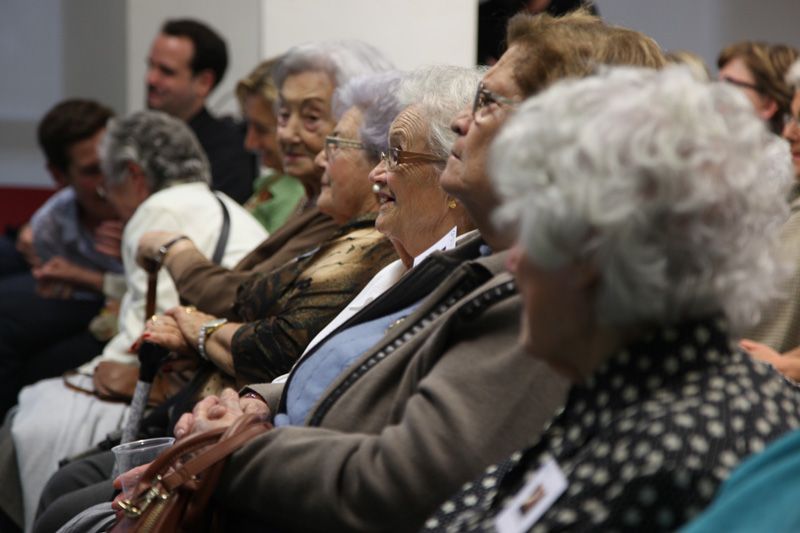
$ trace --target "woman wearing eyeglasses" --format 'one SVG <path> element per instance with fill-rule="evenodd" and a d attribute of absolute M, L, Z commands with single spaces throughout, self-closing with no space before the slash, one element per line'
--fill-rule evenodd
<path fill-rule="evenodd" d="M 732 84 L 741 90 L 751 102 L 759 117 L 766 122 L 773 133 L 780 135 L 783 128 L 783 115 L 788 113 L 793 92 L 785 77 L 789 67 L 800 55 L 797 49 L 782 44 L 772 45 L 763 42 L 741 41 L 727 46 L 720 52 L 717 62 L 719 70 L 719 80 Z"/>

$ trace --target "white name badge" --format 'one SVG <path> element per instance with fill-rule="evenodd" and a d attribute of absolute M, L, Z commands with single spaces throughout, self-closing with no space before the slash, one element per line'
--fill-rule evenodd
<path fill-rule="evenodd" d="M 556 462 L 551 458 L 540 468 L 495 519 L 495 527 L 498 533 L 516 533 L 527 531 L 553 504 L 567 488 L 567 480 Z"/>
<path fill-rule="evenodd" d="M 455 226 L 438 241 L 414 259 L 413 266 L 416 266 L 420 263 L 432 253 L 436 251 L 444 251 L 452 249 L 456 246 L 457 231 L 457 227 Z"/>

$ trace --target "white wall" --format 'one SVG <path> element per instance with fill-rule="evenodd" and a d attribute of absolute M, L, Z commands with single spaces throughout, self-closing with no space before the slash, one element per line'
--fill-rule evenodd
<path fill-rule="evenodd" d="M 0 70 L 2 77 L 0 84 L 0 186 L 11 183 L 44 187 L 50 183 L 44 171 L 44 165 L 36 145 L 35 130 L 41 114 L 61 98 L 63 93 L 62 57 L 60 52 L 62 38 L 61 15 L 61 3 L 55 0 L 30 2 L 25 0 L 3 0 L 0 18 Z"/>
<path fill-rule="evenodd" d="M 35 126 L 45 111 L 59 100 L 72 96 L 93 97 L 111 106 L 120 114 L 143 108 L 145 60 L 151 40 L 165 17 L 190 16 L 205 20 L 220 31 L 228 41 L 232 59 L 227 76 L 210 100 L 213 111 L 236 111 L 232 90 L 236 80 L 248 72 L 260 59 L 280 53 L 293 44 L 321 38 L 359 38 L 373 43 L 404 69 L 435 62 L 471 65 L 475 54 L 477 0 L 18 0 L 0 0 L 0 180 L 0 185 L 50 187 L 35 140 Z M 747 38 L 758 38 L 800 46 L 800 0 L 596 0 L 602 15 L 608 22 L 625 25 L 652 35 L 666 50 L 682 48 L 698 52 L 712 68 L 719 49 L 726 43 Z"/>
<path fill-rule="evenodd" d="M 261 47 L 264 57 L 277 55 L 293 45 L 319 39 L 359 39 L 373 44 L 387 55 L 400 69 L 409 69 L 428 64 L 440 63 L 467 66 L 474 64 L 477 44 L 477 0 L 405 0 L 401 1 L 351 0 L 262 0 L 264 33 Z"/>

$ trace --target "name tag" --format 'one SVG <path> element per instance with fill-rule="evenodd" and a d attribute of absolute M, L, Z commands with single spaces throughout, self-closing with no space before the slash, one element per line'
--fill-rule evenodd
<path fill-rule="evenodd" d="M 498 533 L 516 533 L 527 531 L 553 504 L 567 488 L 567 480 L 556 462 L 551 458 L 540 468 L 495 519 L 495 527 Z"/>

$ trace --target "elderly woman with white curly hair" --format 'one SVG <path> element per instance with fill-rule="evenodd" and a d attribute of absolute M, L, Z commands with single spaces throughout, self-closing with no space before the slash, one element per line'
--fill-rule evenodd
<path fill-rule="evenodd" d="M 772 140 L 742 95 L 726 86 L 695 81 L 687 71 L 678 68 L 661 71 L 614 69 L 592 78 L 562 83 L 524 104 L 493 143 L 491 171 L 505 202 L 495 219 L 517 229 L 517 243 L 509 261 L 525 305 L 522 341 L 531 355 L 548 363 L 572 382 L 566 405 L 535 444 L 496 466 L 449 501 L 426 524 L 426 529 L 454 531 L 673 530 L 705 506 L 738 461 L 798 424 L 799 392 L 770 368 L 734 348 L 730 335 L 755 320 L 781 269 L 775 258 L 776 231 L 785 216 L 785 182 L 762 180 Z"/>
<path fill-rule="evenodd" d="M 100 148 L 101 164 L 105 175 L 104 192 L 125 224 L 122 242 L 122 254 L 126 286 L 119 310 L 118 333 L 109 341 L 102 354 L 70 378 L 70 384 L 83 389 L 93 390 L 92 372 L 100 361 L 114 361 L 136 365 L 136 355 L 130 349 L 144 329 L 147 274 L 134 260 L 140 236 L 147 231 L 158 228 L 173 231 L 192 239 L 201 253 L 210 258 L 220 249 L 214 260 L 227 267 L 233 266 L 267 235 L 263 227 L 239 205 L 222 193 L 214 193 L 209 189 L 210 173 L 208 160 L 195 136 L 184 123 L 160 112 L 147 111 L 134 114 L 124 119 L 110 121 Z M 79 452 L 102 438 L 121 424 L 127 410 L 125 404 L 100 401 L 97 397 L 68 388 L 61 378 L 53 378 L 27 387 L 20 393 L 18 410 L 11 427 L 24 497 L 26 521 L 31 524 L 40 491 L 62 457 Z M 158 276 L 157 312 L 179 304 L 178 292 L 166 271 Z M 228 212 L 229 226 L 227 239 L 221 243 L 224 211 Z"/>

